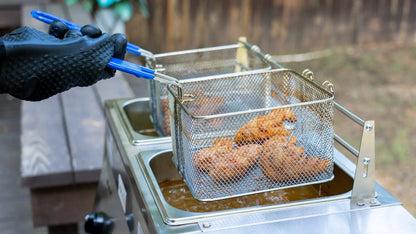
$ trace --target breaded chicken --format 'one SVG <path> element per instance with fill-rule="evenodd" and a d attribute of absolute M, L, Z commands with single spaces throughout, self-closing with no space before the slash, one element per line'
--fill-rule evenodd
<path fill-rule="evenodd" d="M 224 138 L 217 138 L 213 143 L 212 147 L 219 147 L 223 146 L 229 148 L 233 148 L 233 144 L 234 144 L 232 139 Z"/>
<path fill-rule="evenodd" d="M 202 149 L 193 155 L 193 165 L 201 171 L 210 173 L 208 174 L 216 181 L 225 181 L 245 175 L 246 171 L 257 162 L 262 150 L 262 146 L 254 144 L 241 146 L 234 148 L 234 144 L 231 139 L 221 138 L 217 138 L 211 147 Z"/>
<path fill-rule="evenodd" d="M 189 101 L 185 103 L 186 106 L 193 115 L 199 115 L 208 116 L 218 112 L 218 111 L 224 104 L 226 100 L 222 97 L 208 97 L 203 90 L 189 90 L 189 94 L 192 96 Z M 170 136 L 171 134 L 169 108 L 169 99 L 166 97 L 160 99 L 160 105 L 161 111 L 164 117 L 162 124 L 163 132 L 164 136 Z"/>
<path fill-rule="evenodd" d="M 272 137 L 277 135 L 286 136 L 290 135 L 290 131 L 286 129 L 283 123 L 284 121 L 295 122 L 297 121 L 295 114 L 291 108 L 287 108 L 280 109 L 274 110 L 270 113 L 266 115 L 262 115 L 252 119 L 241 127 L 237 132 L 234 138 L 234 142 L 238 145 L 253 144 L 262 144 L 266 140 Z"/>
<path fill-rule="evenodd" d="M 281 108 L 283 109 L 278 109 L 271 112 L 269 115 L 274 118 L 281 118 L 284 120 L 282 121 L 296 122 L 297 120 L 295 112 L 290 108 Z"/>
<path fill-rule="evenodd" d="M 214 142 L 212 146 L 213 147 L 205 148 L 203 149 L 194 154 L 193 159 L 193 163 L 195 167 L 202 171 L 204 171 L 208 172 L 212 167 L 213 162 L 215 162 L 218 158 L 222 157 L 231 150 L 233 149 L 233 141 L 230 139 L 221 138 L 217 138 Z"/>
<path fill-rule="evenodd" d="M 228 181 L 235 178 L 239 178 L 245 175 L 248 169 L 256 163 L 260 155 L 262 150 L 262 146 L 254 144 L 238 147 L 229 151 L 221 158 L 216 158 L 217 161 L 213 163 L 209 175 L 216 181 Z"/>
<path fill-rule="evenodd" d="M 263 153 L 259 163 L 263 173 L 267 178 L 280 181 L 287 181 L 296 180 L 302 177 L 313 177 L 324 172 L 329 169 L 332 163 L 328 158 L 324 158 L 309 156 L 305 155 L 305 151 L 303 146 L 296 146 L 297 142 L 296 138 L 285 139 L 281 136 L 275 136 L 264 142 Z"/>

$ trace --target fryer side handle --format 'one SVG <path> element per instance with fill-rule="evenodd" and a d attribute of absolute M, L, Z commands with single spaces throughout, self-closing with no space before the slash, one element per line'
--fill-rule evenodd
<path fill-rule="evenodd" d="M 375 183 L 375 123 L 372 119 L 364 122 L 361 142 L 360 149 L 355 172 L 354 181 L 351 197 L 351 208 L 361 208 L 364 206 L 376 206 L 381 204 L 376 200 Z"/>
<path fill-rule="evenodd" d="M 371 120 L 365 121 L 347 109 L 336 102 L 334 102 L 334 107 L 357 124 L 363 127 L 360 148 L 360 150 L 358 150 L 346 141 L 336 134 L 334 136 L 334 140 L 358 158 L 357 161 L 352 192 L 350 202 L 351 208 L 355 209 L 380 205 L 380 202 L 376 199 L 375 184 L 375 121 Z"/>

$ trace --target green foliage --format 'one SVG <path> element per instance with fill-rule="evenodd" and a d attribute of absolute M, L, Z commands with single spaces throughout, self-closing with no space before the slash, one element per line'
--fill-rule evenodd
<path fill-rule="evenodd" d="M 83 5 L 84 9 L 85 9 L 90 12 L 93 10 L 94 4 L 94 0 L 85 0 L 83 3 Z"/>
<path fill-rule="evenodd" d="M 66 5 L 70 5 L 78 3 L 82 4 L 84 8 L 88 11 L 92 12 L 98 9 L 103 8 L 109 8 L 113 9 L 116 14 L 117 14 L 119 18 L 125 22 L 131 19 L 134 12 L 134 7 L 136 4 L 145 18 L 149 17 L 149 12 L 147 2 L 147 0 L 65 0 Z"/>
<path fill-rule="evenodd" d="M 100 7 L 108 7 L 112 5 L 117 1 L 115 0 L 97 0 L 98 3 Z"/>
<path fill-rule="evenodd" d="M 70 5 L 77 3 L 79 0 L 65 0 L 65 4 Z"/>
<path fill-rule="evenodd" d="M 114 6 L 114 9 L 116 13 L 120 18 L 122 20 L 125 22 L 129 20 L 131 17 L 133 13 L 133 8 L 130 2 L 123 1 L 123 2 L 116 3 Z"/>

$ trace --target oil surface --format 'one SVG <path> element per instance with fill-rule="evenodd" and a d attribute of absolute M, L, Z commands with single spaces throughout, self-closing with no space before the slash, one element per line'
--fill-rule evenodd
<path fill-rule="evenodd" d="M 160 188 L 166 201 L 175 208 L 191 212 L 208 212 L 256 206 L 278 204 L 301 200 L 316 198 L 326 196 L 319 188 L 319 185 L 312 185 L 292 188 L 260 193 L 256 194 L 238 197 L 215 201 L 204 202 L 196 200 L 192 195 L 185 183 L 181 180 L 168 180 L 163 182 L 159 183 Z"/>

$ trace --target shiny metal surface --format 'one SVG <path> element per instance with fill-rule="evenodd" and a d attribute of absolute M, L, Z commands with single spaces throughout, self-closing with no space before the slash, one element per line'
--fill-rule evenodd
<path fill-rule="evenodd" d="M 184 211 L 173 207 L 166 201 L 159 187 L 158 183 L 168 178 L 173 179 L 181 179 L 171 159 L 172 157 L 172 153 L 170 149 L 166 150 L 157 150 L 143 151 L 139 157 L 139 161 L 143 164 L 146 175 L 148 175 L 148 183 L 153 192 L 159 199 L 157 200 L 159 211 L 163 216 L 165 222 L 171 225 L 179 225 L 191 223 L 210 217 L 218 217 L 233 214 L 238 214 L 242 213 L 246 215 L 280 207 L 287 207 L 289 203 L 285 202 L 266 206 L 261 206 L 249 207 L 238 209 L 221 211 L 205 212 L 201 213 Z M 330 182 L 322 184 L 322 186 L 326 193 L 331 195 L 323 198 L 319 198 L 302 201 L 290 202 L 291 207 L 295 204 L 306 204 L 321 203 L 325 201 L 330 201 L 337 200 L 348 197 L 350 193 L 345 187 L 336 187 L 336 184 Z M 344 186 L 352 188 L 352 180 L 350 176 L 337 166 L 338 172 L 337 182 L 342 182 Z M 203 206 L 204 202 L 200 202 L 201 206 Z"/>
<path fill-rule="evenodd" d="M 115 233 L 129 233 L 125 216 L 133 214 L 135 224 L 131 233 L 198 233 L 202 232 L 217 233 L 276 233 L 413 233 L 416 229 L 416 219 L 405 210 L 400 202 L 387 191 L 379 185 L 375 183 L 375 190 L 377 194 L 378 206 L 365 205 L 358 208 L 351 206 L 351 191 L 322 198 L 298 201 L 274 205 L 258 206 L 214 212 L 197 213 L 180 210 L 169 205 L 161 194 L 157 181 L 173 176 L 177 178 L 171 171 L 175 169 L 170 161 L 165 167 L 163 160 L 157 162 L 159 156 L 168 154 L 172 149 L 170 141 L 158 141 L 148 142 L 149 138 L 136 132 L 134 142 L 130 141 L 131 133 L 126 132 L 133 129 L 126 126 L 121 114 L 123 102 L 109 101 L 106 105 L 107 122 L 109 127 L 107 141 L 106 157 L 108 167 L 103 169 L 111 180 L 104 178 L 100 181 L 100 186 L 106 188 L 106 192 L 101 191 L 98 197 L 95 211 L 105 211 L 116 220 L 115 230 L 123 230 Z M 338 151 L 335 151 L 335 163 L 339 169 L 343 171 L 343 179 L 338 186 L 344 187 L 343 183 L 350 184 L 355 172 L 356 166 Z M 127 191 L 125 203 L 125 208 L 121 208 L 123 203 L 117 190 L 120 186 L 119 174 Z M 135 102 L 149 102 L 142 99 Z"/>
<path fill-rule="evenodd" d="M 380 205 L 376 198 L 375 189 L 375 125 L 374 121 L 366 121 L 363 128 L 362 133 L 362 138 L 360 146 L 360 151 L 356 168 L 355 177 L 352 195 L 351 200 L 351 205 L 360 207 L 368 203 L 373 206 Z"/>
<path fill-rule="evenodd" d="M 150 112 L 150 98 L 144 97 L 145 98 L 128 99 L 124 99 L 114 100 L 108 103 L 107 102 L 107 107 L 115 114 L 113 115 L 118 115 L 118 120 L 122 122 L 122 126 L 128 138 L 128 141 L 135 145 L 152 144 L 156 142 L 172 142 L 170 137 L 162 137 L 158 135 L 157 131 L 154 127 Z"/>

